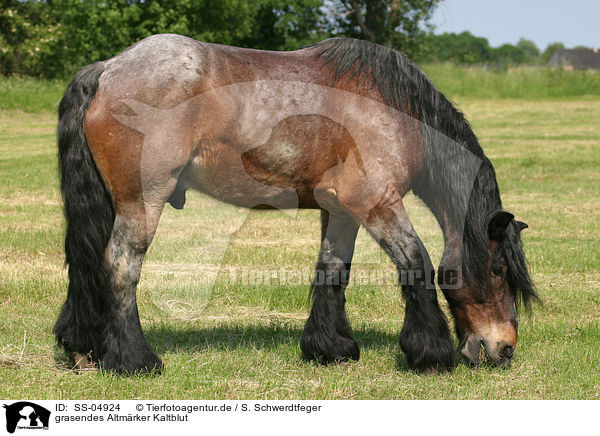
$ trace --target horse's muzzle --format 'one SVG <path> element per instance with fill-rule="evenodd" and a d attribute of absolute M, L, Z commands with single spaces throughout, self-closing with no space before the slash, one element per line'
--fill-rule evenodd
<path fill-rule="evenodd" d="M 514 353 L 515 344 L 507 342 L 492 342 L 477 337 L 473 335 L 463 340 L 459 346 L 460 354 L 471 364 L 476 366 L 482 363 L 483 355 L 481 351 L 482 345 L 485 351 L 485 355 L 490 362 L 497 366 L 508 366 L 510 363 Z"/>

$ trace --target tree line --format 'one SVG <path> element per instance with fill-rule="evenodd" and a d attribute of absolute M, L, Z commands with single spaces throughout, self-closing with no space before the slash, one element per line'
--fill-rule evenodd
<path fill-rule="evenodd" d="M 466 31 L 459 34 L 453 33 L 447 33 L 436 35 L 431 33 L 425 36 L 424 50 L 419 55 L 426 60 L 442 62 L 451 62 L 463 65 L 495 65 L 499 66 L 518 65 L 547 65 L 556 50 L 565 48 L 561 42 L 550 43 L 543 52 L 539 49 L 533 41 L 521 37 L 515 45 L 505 44 L 498 47 L 491 47 L 487 39 L 475 36 Z"/>
<path fill-rule="evenodd" d="M 463 64 L 506 64 L 545 63 L 559 45 L 548 47 L 542 54 L 534 43 L 523 39 L 518 44 L 491 48 L 487 40 L 467 33 L 434 35 L 429 21 L 440 0 L 117 0 L 0 0 L 0 74 L 58 78 L 68 78 L 81 66 L 113 56 L 140 39 L 156 33 L 178 33 L 200 40 L 244 47 L 277 50 L 293 50 L 332 36 L 345 36 L 365 39 L 398 49 L 417 61 L 447 61 Z"/>

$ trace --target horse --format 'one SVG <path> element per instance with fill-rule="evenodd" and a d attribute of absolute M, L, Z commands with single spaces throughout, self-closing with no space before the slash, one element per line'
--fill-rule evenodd
<path fill-rule="evenodd" d="M 250 208 L 317 209 L 321 214 L 321 245 L 311 290 L 312 306 L 300 340 L 302 358 L 322 364 L 359 360 L 360 352 L 345 313 L 345 296 L 357 232 L 362 224 L 397 266 L 406 313 L 398 341 L 410 368 L 419 371 L 452 371 L 461 357 L 474 366 L 482 363 L 481 347 L 493 365 L 509 365 L 517 342 L 519 302 L 528 307 L 537 297 L 528 270 L 519 232 L 528 226 L 503 209 L 494 169 L 464 116 L 411 60 L 393 49 L 361 40 L 334 38 L 294 51 L 280 52 L 249 49 L 202 42 L 170 33 L 145 38 L 111 59 L 86 66 L 76 73 L 59 105 L 57 132 L 62 192 L 66 222 L 65 252 L 69 283 L 67 297 L 53 330 L 59 345 L 72 356 L 83 357 L 104 370 L 119 373 L 160 372 L 164 365 L 144 338 L 135 297 L 144 256 L 155 233 L 164 205 L 183 208 L 187 189 L 195 189 L 227 203 Z M 446 317 L 438 304 L 434 267 L 404 208 L 403 197 L 412 190 L 434 214 L 444 234 L 444 249 L 436 281 L 449 304 L 459 345 L 455 348 Z"/>

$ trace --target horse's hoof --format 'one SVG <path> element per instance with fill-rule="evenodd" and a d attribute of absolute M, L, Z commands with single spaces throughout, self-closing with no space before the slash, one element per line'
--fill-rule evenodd
<path fill-rule="evenodd" d="M 84 354 L 76 352 L 72 352 L 72 356 L 74 363 L 74 369 L 86 371 L 84 370 L 92 370 L 97 368 L 91 357 L 91 353 Z"/>
<path fill-rule="evenodd" d="M 360 351 L 357 343 L 353 338 L 340 336 L 332 340 L 330 339 L 327 343 L 317 340 L 313 340 L 303 337 L 301 341 L 301 346 L 303 358 L 308 361 L 313 361 L 317 363 L 325 365 L 333 363 L 338 363 L 350 361 L 358 361 L 360 356 Z"/>
<path fill-rule="evenodd" d="M 400 342 L 401 349 L 405 353 L 409 367 L 414 370 L 420 372 L 444 372 L 453 371 L 455 367 L 455 352 L 454 347 L 450 338 L 442 336 L 434 336 L 412 335 L 404 331 L 401 335 Z"/>
<path fill-rule="evenodd" d="M 112 355 L 109 353 L 105 355 L 101 358 L 99 363 L 101 370 L 108 373 L 112 372 L 118 374 L 159 374 L 162 372 L 163 366 L 161 359 L 152 352 L 148 352 L 141 355 L 134 356 L 130 355 L 122 356 Z"/>

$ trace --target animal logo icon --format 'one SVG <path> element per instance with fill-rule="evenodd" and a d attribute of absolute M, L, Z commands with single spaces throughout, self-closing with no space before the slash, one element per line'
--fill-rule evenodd
<path fill-rule="evenodd" d="M 31 402 L 22 401 L 7 405 L 2 405 L 6 410 L 6 428 L 9 433 L 14 433 L 17 428 L 34 429 L 38 429 L 40 428 L 47 429 L 49 425 L 49 421 L 51 412 L 43 407 Z"/>

